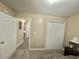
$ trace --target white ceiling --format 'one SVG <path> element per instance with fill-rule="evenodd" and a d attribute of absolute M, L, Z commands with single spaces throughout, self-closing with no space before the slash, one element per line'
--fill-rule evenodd
<path fill-rule="evenodd" d="M 50 4 L 45 0 L 0 0 L 2 2 L 11 8 L 15 11 L 17 12 L 30 13 L 35 13 L 44 14 L 56 16 L 71 16 L 79 13 L 79 0 L 62 0 L 59 2 L 55 2 L 57 3 Z"/>

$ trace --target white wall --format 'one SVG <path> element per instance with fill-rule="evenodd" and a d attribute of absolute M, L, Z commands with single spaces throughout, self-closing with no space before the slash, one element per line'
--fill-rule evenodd
<path fill-rule="evenodd" d="M 69 17 L 66 21 L 66 25 L 65 38 L 65 45 L 69 45 L 69 39 L 70 41 L 73 37 L 77 36 L 79 39 L 79 15 L 74 15 L 76 16 Z"/>

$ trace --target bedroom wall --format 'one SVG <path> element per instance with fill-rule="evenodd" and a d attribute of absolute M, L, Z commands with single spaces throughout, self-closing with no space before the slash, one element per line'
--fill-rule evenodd
<path fill-rule="evenodd" d="M 69 40 L 71 40 L 74 36 L 75 38 L 75 36 L 79 38 L 79 15 L 74 15 L 76 16 L 69 17 L 66 21 L 66 25 L 65 38 L 65 44 L 66 46 L 69 45 Z"/>
<path fill-rule="evenodd" d="M 44 15 L 37 14 L 33 14 L 27 13 L 29 14 L 25 13 L 16 13 L 16 16 L 21 17 L 26 19 L 27 18 L 32 18 L 32 28 L 31 32 L 32 30 L 31 36 L 32 34 L 31 39 L 32 37 L 30 44 L 32 49 L 33 48 L 44 48 L 45 47 L 46 35 L 46 29 L 47 21 L 48 19 L 53 20 L 65 21 L 65 18 L 63 17 L 52 16 Z"/>

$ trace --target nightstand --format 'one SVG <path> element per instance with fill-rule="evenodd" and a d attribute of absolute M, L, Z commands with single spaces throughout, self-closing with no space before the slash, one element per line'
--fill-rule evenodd
<path fill-rule="evenodd" d="M 79 55 L 79 53 L 75 48 L 71 48 L 67 46 L 66 46 L 64 50 L 64 54 L 65 56 L 68 55 L 75 55 L 75 56 Z"/>

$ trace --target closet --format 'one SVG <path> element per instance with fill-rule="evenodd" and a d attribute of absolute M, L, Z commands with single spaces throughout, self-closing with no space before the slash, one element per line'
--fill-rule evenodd
<path fill-rule="evenodd" d="M 63 48 L 63 46 L 64 34 L 65 26 L 65 22 L 61 21 L 50 21 L 50 19 L 47 23 L 47 32 L 46 45 L 46 49 L 53 49 L 58 50 Z"/>

